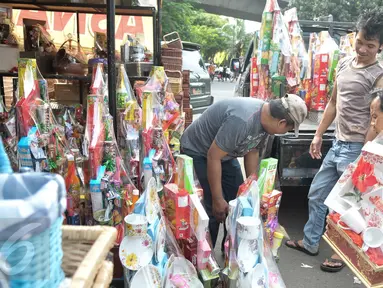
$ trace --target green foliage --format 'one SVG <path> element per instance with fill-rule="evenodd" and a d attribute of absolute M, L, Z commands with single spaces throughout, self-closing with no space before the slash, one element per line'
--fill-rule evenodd
<path fill-rule="evenodd" d="M 162 19 L 161 23 L 162 27 L 162 34 L 165 35 L 174 31 L 177 31 L 182 39 L 189 39 L 191 35 L 190 31 L 191 21 L 192 18 L 196 12 L 196 9 L 192 5 L 191 1 L 188 0 L 180 2 L 173 2 L 168 0 L 164 0 L 162 10 Z"/>
<path fill-rule="evenodd" d="M 298 17 L 302 20 L 312 20 L 317 17 L 332 15 L 334 20 L 334 21 L 349 22 L 356 22 L 359 15 L 365 10 L 372 9 L 376 7 L 381 7 L 383 4 L 383 0 L 314 0 L 310 1 L 302 0 L 290 0 L 289 7 L 296 7 L 298 12 Z"/>
<path fill-rule="evenodd" d="M 245 26 L 243 20 L 236 20 L 235 25 L 229 24 L 228 20 L 216 15 L 207 13 L 202 10 L 196 9 L 193 5 L 193 1 L 190 0 L 175 2 L 168 0 L 164 0 L 163 4 L 162 29 L 164 35 L 174 31 L 177 31 L 183 41 L 193 42 L 201 45 L 201 52 L 205 61 L 209 61 L 213 60 L 216 54 L 221 52 L 219 59 L 224 58 L 220 64 L 228 64 L 229 58 L 242 56 L 247 48 L 252 36 L 245 33 Z"/>

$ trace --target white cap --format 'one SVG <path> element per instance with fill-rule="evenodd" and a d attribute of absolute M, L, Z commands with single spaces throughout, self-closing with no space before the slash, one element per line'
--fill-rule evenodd
<path fill-rule="evenodd" d="M 139 190 L 138 189 L 134 189 L 133 191 L 133 195 L 135 195 L 135 196 L 139 195 Z"/>

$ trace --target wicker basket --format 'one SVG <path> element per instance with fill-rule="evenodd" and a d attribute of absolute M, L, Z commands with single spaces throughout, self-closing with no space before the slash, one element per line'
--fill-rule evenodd
<path fill-rule="evenodd" d="M 163 63 L 163 66 L 165 70 L 181 71 L 182 71 L 182 65 L 176 64 Z"/>
<path fill-rule="evenodd" d="M 113 265 L 110 261 L 105 261 L 107 255 L 115 243 L 117 236 L 117 229 L 105 226 L 72 226 L 66 225 L 62 227 L 62 247 L 64 254 L 62 264 L 62 268 L 66 276 L 72 278 L 71 287 L 75 288 L 98 287 L 96 288 L 109 287 L 113 276 Z"/>
<path fill-rule="evenodd" d="M 182 65 L 182 58 L 176 57 L 162 56 L 161 59 L 163 64 L 169 64 Z"/>
<path fill-rule="evenodd" d="M 161 52 L 161 56 L 164 57 L 174 57 L 183 59 L 182 58 L 182 51 L 181 49 L 165 47 L 162 47 Z"/>
<path fill-rule="evenodd" d="M 170 48 L 172 48 L 181 49 L 182 51 L 183 47 L 182 42 L 178 33 L 177 32 L 173 32 L 163 36 L 163 40 L 165 41 L 167 47 Z M 176 36 L 176 38 L 172 37 L 169 36 Z"/>

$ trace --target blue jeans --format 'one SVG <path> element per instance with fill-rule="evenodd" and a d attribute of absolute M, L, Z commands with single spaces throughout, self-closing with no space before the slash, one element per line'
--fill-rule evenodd
<path fill-rule="evenodd" d="M 356 160 L 360 154 L 364 143 L 346 142 L 335 140 L 332 147 L 324 159 L 320 169 L 314 178 L 310 188 L 308 196 L 309 202 L 309 219 L 304 228 L 304 237 L 303 241 L 304 247 L 312 253 L 316 253 L 319 249 L 319 243 L 324 230 L 327 207 L 324 203 L 325 200 L 348 165 Z"/>

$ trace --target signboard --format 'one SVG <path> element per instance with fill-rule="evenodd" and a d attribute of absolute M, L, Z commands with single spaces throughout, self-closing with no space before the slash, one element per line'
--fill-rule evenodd
<path fill-rule="evenodd" d="M 32 19 L 46 22 L 46 29 L 50 34 L 54 43 L 58 47 L 67 39 L 69 34 L 73 35 L 74 40 L 77 38 L 76 14 L 67 12 L 36 11 L 32 10 L 23 10 L 13 9 L 13 21 L 15 24 L 15 32 L 23 44 L 23 19 Z M 151 17 L 124 16 L 115 16 L 116 37 L 116 49 L 119 49 L 120 45 L 126 42 L 128 34 L 137 39 L 151 51 L 153 51 L 153 25 Z M 87 48 L 93 48 L 94 44 L 94 32 L 106 33 L 106 23 L 107 25 L 106 15 L 102 14 L 79 14 L 79 22 L 80 42 L 82 47 Z"/>

